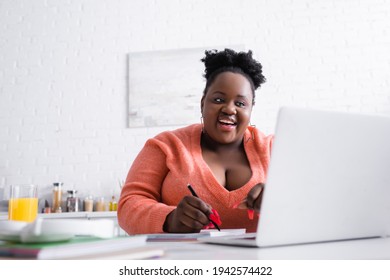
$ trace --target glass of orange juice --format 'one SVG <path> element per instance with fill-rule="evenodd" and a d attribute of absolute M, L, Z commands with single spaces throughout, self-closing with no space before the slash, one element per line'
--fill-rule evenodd
<path fill-rule="evenodd" d="M 33 222 L 36 218 L 38 213 L 38 204 L 37 185 L 12 185 L 10 188 L 10 194 L 8 210 L 8 219 L 16 221 Z"/>

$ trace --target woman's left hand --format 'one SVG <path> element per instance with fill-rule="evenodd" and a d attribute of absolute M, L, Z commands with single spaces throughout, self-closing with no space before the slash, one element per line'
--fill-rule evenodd
<path fill-rule="evenodd" d="M 236 208 L 241 209 L 245 209 L 254 210 L 258 213 L 259 213 L 261 204 L 264 185 L 263 183 L 258 183 L 260 184 L 255 185 L 249 192 L 247 196 L 243 201 L 238 204 Z"/>

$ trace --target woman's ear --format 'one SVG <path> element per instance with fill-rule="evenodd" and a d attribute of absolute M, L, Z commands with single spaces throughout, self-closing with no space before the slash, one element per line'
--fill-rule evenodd
<path fill-rule="evenodd" d="M 201 115 L 203 115 L 203 111 L 204 105 L 205 94 L 204 94 L 201 99 Z"/>

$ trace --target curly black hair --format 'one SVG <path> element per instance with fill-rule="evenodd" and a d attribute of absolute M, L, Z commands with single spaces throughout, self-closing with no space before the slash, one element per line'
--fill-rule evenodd
<path fill-rule="evenodd" d="M 218 74 L 228 71 L 241 74 L 245 76 L 249 81 L 251 85 L 253 94 L 253 105 L 255 98 L 255 90 L 261 86 L 266 80 L 262 73 L 262 67 L 261 63 L 253 59 L 251 49 L 247 52 L 237 52 L 231 49 L 226 48 L 222 51 L 218 51 L 214 49 L 205 51 L 205 57 L 200 60 L 205 64 L 204 76 L 206 79 L 206 85 L 204 90 L 203 95 L 205 95 L 209 87 L 214 80 Z"/>

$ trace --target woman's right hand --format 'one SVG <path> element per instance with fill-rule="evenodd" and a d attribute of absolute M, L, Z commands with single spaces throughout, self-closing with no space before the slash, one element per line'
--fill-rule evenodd
<path fill-rule="evenodd" d="M 209 224 L 209 216 L 212 211 L 211 206 L 207 204 L 199 198 L 192 196 L 185 196 L 179 203 L 176 209 L 171 212 L 166 218 L 164 225 L 164 231 L 171 233 L 188 233 L 199 232 L 205 226 Z"/>

